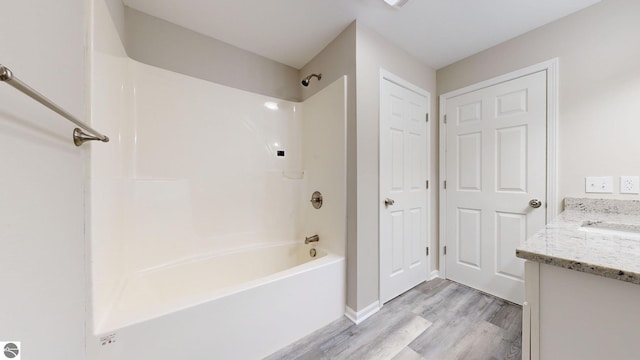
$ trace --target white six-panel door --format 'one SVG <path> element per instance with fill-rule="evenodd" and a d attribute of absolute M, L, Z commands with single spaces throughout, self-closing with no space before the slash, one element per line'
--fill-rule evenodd
<path fill-rule="evenodd" d="M 454 97 L 446 99 L 446 251 L 446 277 L 453 280 L 519 304 L 524 301 L 524 287 L 523 283 L 524 261 L 515 257 L 515 249 L 520 242 L 545 225 L 546 173 L 546 71 L 537 73 Z M 538 208 L 530 206 L 530 200 L 539 199 L 543 204 Z"/>
<path fill-rule="evenodd" d="M 428 265 L 426 253 L 427 239 L 427 193 L 426 189 L 427 171 L 427 128 L 426 115 L 428 111 L 428 94 L 414 91 L 383 78 L 381 82 L 380 117 L 380 287 L 380 302 L 384 303 L 427 279 Z"/>

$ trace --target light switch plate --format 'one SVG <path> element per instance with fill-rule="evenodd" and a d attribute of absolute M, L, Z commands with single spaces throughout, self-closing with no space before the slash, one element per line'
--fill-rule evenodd
<path fill-rule="evenodd" d="M 640 176 L 620 176 L 620 194 L 636 194 L 640 193 Z"/>
<path fill-rule="evenodd" d="M 597 177 L 593 176 L 589 176 L 585 178 L 585 193 L 613 193 L 613 176 L 605 176 Z"/>

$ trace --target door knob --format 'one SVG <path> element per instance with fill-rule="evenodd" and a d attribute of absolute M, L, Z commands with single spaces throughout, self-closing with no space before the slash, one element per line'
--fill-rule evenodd
<path fill-rule="evenodd" d="M 395 201 L 393 199 L 387 198 L 384 200 L 385 206 L 389 207 L 388 206 L 394 205 Z"/>
<path fill-rule="evenodd" d="M 540 200 L 536 199 L 533 199 L 529 201 L 529 206 L 532 208 L 537 208 L 541 207 L 542 203 Z"/>

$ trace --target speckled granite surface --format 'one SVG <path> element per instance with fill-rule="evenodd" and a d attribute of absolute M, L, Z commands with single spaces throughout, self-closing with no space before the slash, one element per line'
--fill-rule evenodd
<path fill-rule="evenodd" d="M 603 199 L 571 198 L 565 198 L 564 203 L 565 210 L 576 210 L 589 213 L 618 214 L 627 215 L 633 215 L 640 216 L 640 200 L 625 200 Z"/>
<path fill-rule="evenodd" d="M 583 199 L 567 198 L 565 202 L 565 210 L 557 218 L 524 242 L 516 250 L 516 257 L 629 282 L 640 284 L 640 201 Z"/>

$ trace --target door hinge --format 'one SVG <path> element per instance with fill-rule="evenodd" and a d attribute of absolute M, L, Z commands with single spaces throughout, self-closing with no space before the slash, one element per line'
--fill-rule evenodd
<path fill-rule="evenodd" d="M 447 246 L 445 245 L 443 249 L 443 255 L 446 255 L 447 253 Z"/>
<path fill-rule="evenodd" d="M 429 182 L 430 181 L 426 180 L 426 189 L 429 189 Z"/>
<path fill-rule="evenodd" d="M 444 118 L 444 122 L 446 125 L 447 121 L 447 116 L 445 113 Z"/>
<path fill-rule="evenodd" d="M 429 122 L 429 113 L 426 113 L 426 122 Z"/>
<path fill-rule="evenodd" d="M 429 247 L 426 247 L 426 256 L 429 256 Z"/>
<path fill-rule="evenodd" d="M 446 180 L 444 180 L 443 184 L 445 191 L 447 187 L 447 183 Z"/>

